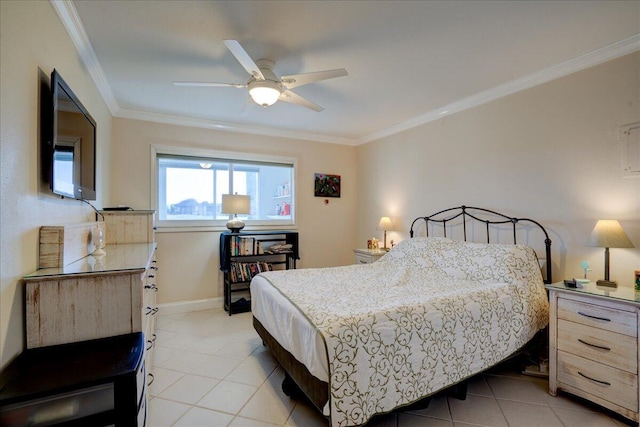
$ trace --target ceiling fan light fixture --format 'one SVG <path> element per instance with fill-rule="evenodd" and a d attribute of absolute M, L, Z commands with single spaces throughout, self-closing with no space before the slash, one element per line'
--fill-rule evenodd
<path fill-rule="evenodd" d="M 247 72 L 252 76 L 246 84 L 209 82 L 172 82 L 178 86 L 196 86 L 211 87 L 220 86 L 225 87 L 246 88 L 254 102 L 264 107 L 272 106 L 280 99 L 284 102 L 295 104 L 318 112 L 323 111 L 322 107 L 311 102 L 299 95 L 291 91 L 292 88 L 320 81 L 348 75 L 346 69 L 338 69 L 284 76 L 280 77 L 274 73 L 273 68 L 276 62 L 266 59 L 260 59 L 254 62 L 250 55 L 243 48 L 237 40 L 226 39 L 224 43 L 233 55 Z"/>
<path fill-rule="evenodd" d="M 249 84 L 249 93 L 252 99 L 259 105 L 265 107 L 273 105 L 279 98 L 282 92 L 281 85 L 277 82 L 267 80 L 263 81 L 254 81 Z"/>

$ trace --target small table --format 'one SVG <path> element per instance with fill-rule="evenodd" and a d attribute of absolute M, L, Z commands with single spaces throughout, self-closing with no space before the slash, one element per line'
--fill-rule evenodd
<path fill-rule="evenodd" d="M 569 287 L 562 282 L 548 285 L 550 304 L 549 349 L 549 393 L 554 396 L 561 390 L 588 400 L 613 411 L 635 422 L 639 422 L 640 402 L 638 375 L 639 348 L 638 333 L 640 310 L 640 292 L 636 292 L 633 286 L 603 287 L 591 282 L 575 288 Z"/>
<path fill-rule="evenodd" d="M 355 256 L 355 264 L 369 264 L 376 261 L 388 252 L 380 249 L 353 249 Z"/>
<path fill-rule="evenodd" d="M 118 427 L 143 427 L 146 422 L 146 388 L 144 358 L 144 335 L 140 332 L 119 336 L 25 350 L 0 373 L 0 426 L 80 425 L 101 426 L 114 425 Z"/>

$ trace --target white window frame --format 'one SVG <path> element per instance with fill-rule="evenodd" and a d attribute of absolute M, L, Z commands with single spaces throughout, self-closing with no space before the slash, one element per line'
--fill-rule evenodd
<path fill-rule="evenodd" d="M 266 162 L 288 164 L 292 165 L 292 202 L 290 219 L 266 220 L 245 220 L 245 230 L 278 229 L 296 229 L 296 214 L 297 196 L 296 191 L 297 159 L 292 157 L 276 156 L 261 154 L 200 149 L 185 147 L 151 145 L 151 205 L 157 212 L 159 208 L 158 203 L 159 179 L 157 167 L 157 155 L 168 155 L 213 158 L 221 160 L 255 162 Z M 219 220 L 162 220 L 156 219 L 157 232 L 218 231 L 227 231 L 226 223 L 229 219 Z"/>

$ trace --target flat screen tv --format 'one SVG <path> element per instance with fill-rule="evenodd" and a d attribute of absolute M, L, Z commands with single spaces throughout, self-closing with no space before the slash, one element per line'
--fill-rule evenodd
<path fill-rule="evenodd" d="M 48 143 L 50 147 L 50 166 L 49 173 L 51 190 L 55 194 L 65 197 L 82 200 L 96 200 L 96 122 L 92 117 L 57 71 L 55 69 L 51 76 L 51 102 L 52 108 L 51 135 Z"/>

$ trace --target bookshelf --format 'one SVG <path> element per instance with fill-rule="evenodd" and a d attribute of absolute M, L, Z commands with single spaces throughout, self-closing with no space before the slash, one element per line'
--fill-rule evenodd
<path fill-rule="evenodd" d="M 262 272 L 267 271 L 296 268 L 296 262 L 299 258 L 298 232 L 286 231 L 257 231 L 236 233 L 226 232 L 220 234 L 220 269 L 223 273 L 224 279 L 224 307 L 229 315 L 242 312 L 250 311 L 250 280 L 256 275 Z"/>

